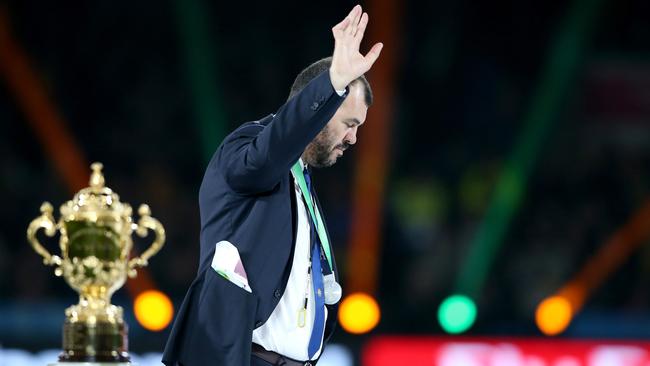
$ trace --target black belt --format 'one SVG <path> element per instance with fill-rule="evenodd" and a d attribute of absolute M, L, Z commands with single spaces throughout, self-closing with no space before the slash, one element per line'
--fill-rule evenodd
<path fill-rule="evenodd" d="M 261 359 L 270 363 L 275 366 L 311 366 L 316 365 L 316 361 L 297 361 L 283 356 L 275 352 L 268 351 L 258 344 L 252 343 L 252 355 L 261 358 Z"/>

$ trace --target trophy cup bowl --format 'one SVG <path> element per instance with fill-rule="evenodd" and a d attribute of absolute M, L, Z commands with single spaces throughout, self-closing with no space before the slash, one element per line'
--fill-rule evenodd
<path fill-rule="evenodd" d="M 165 231 L 159 221 L 152 217 L 149 206 L 142 204 L 138 211 L 140 218 L 137 223 L 133 223 L 131 206 L 120 201 L 118 195 L 105 185 L 101 163 L 93 163 L 90 186 L 79 191 L 72 200 L 61 205 L 59 222 L 54 220 L 52 204 L 45 202 L 40 206 L 41 215 L 31 222 L 27 231 L 27 239 L 35 251 L 43 257 L 43 264 L 55 266 L 54 275 L 61 276 L 79 295 L 79 303 L 71 306 L 65 310 L 65 321 L 63 327 L 63 351 L 59 358 L 59 362 L 83 362 L 128 363 L 128 328 L 123 319 L 123 309 L 110 303 L 111 295 L 124 284 L 128 277 L 136 277 L 136 268 L 146 266 L 149 258 L 160 250 L 165 240 Z M 134 231 L 140 237 L 146 237 L 150 229 L 156 234 L 151 246 L 138 257 L 129 258 L 133 243 L 131 235 Z M 36 234 L 41 228 L 49 238 L 60 232 L 60 256 L 51 254 L 36 238 Z"/>

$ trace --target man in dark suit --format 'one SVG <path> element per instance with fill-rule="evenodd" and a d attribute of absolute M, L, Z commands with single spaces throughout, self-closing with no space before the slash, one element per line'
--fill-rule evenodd
<path fill-rule="evenodd" d="M 201 218 L 201 243 L 199 271 L 180 308 L 163 355 L 163 362 L 168 365 L 198 366 L 209 365 L 315 365 L 335 325 L 340 291 L 338 276 L 321 210 L 312 188 L 309 168 L 331 166 L 356 139 L 357 128 L 365 122 L 367 109 L 372 102 L 372 91 L 364 76 L 379 56 L 383 44 L 375 44 L 365 57 L 358 51 L 369 16 L 357 5 L 342 22 L 332 28 L 335 44 L 332 57 L 315 62 L 297 76 L 288 100 L 277 112 L 258 121 L 245 123 L 225 138 L 207 167 L 199 195 Z"/>

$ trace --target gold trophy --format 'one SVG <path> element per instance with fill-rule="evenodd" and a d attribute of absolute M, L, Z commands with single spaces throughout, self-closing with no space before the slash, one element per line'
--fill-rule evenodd
<path fill-rule="evenodd" d="M 160 250 L 165 240 L 165 231 L 159 221 L 151 217 L 149 207 L 143 203 L 139 208 L 140 221 L 133 223 L 131 205 L 119 201 L 119 196 L 106 186 L 101 163 L 93 163 L 90 186 L 81 190 L 60 208 L 60 218 L 57 223 L 53 217 L 53 206 L 46 201 L 40 206 L 41 215 L 31 222 L 27 231 L 27 239 L 36 252 L 42 256 L 44 264 L 55 266 L 55 276 L 63 276 L 68 284 L 80 294 L 79 303 L 66 309 L 63 330 L 63 352 L 59 358 L 59 362 L 129 363 L 127 334 L 128 328 L 123 319 L 123 309 L 110 303 L 111 295 L 124 284 L 128 277 L 136 277 L 136 268 L 146 266 L 149 258 Z M 146 237 L 149 229 L 155 232 L 155 238 L 151 246 L 138 257 L 129 258 L 133 244 L 131 236 L 134 230 L 140 237 Z M 60 232 L 60 246 L 61 256 L 51 255 L 38 241 L 36 234 L 39 229 L 44 229 L 45 234 L 51 237 Z"/>

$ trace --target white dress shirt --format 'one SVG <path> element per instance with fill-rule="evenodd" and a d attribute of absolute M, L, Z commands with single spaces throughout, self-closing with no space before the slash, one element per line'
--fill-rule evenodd
<path fill-rule="evenodd" d="M 252 341 L 267 350 L 295 360 L 304 361 L 309 360 L 308 347 L 314 321 L 315 314 L 314 307 L 315 303 L 312 280 L 307 274 L 310 266 L 310 252 L 311 248 L 310 231 L 310 218 L 297 181 L 294 176 L 294 183 L 297 207 L 297 234 L 292 266 L 287 285 L 285 291 L 278 304 L 268 319 L 264 324 L 253 331 Z M 299 313 L 304 305 L 305 294 L 308 299 L 307 308 L 303 327 L 299 326 Z M 322 341 L 321 346 L 312 359 L 317 359 L 322 351 Z M 327 318 L 327 307 L 324 307 L 325 315 L 325 321 Z M 305 164 L 300 160 L 303 170 Z"/>

